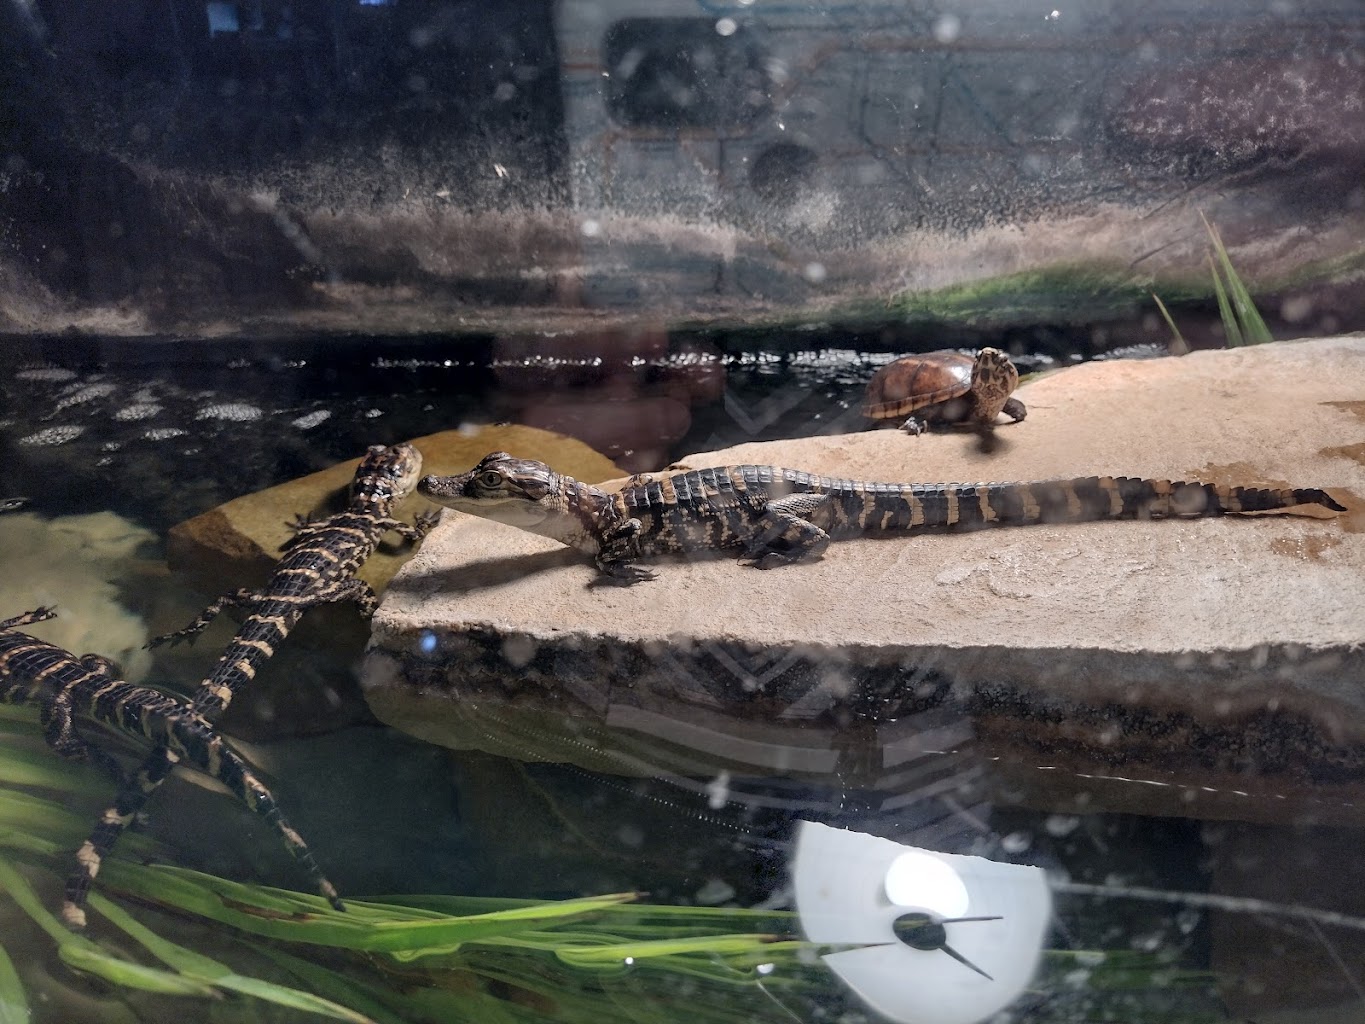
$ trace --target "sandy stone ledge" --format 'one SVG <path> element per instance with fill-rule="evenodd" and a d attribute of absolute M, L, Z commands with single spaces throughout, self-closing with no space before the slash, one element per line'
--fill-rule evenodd
<path fill-rule="evenodd" d="M 1328 488 L 1351 512 L 1331 519 L 1278 516 L 1046 526 L 842 541 L 820 561 L 764 572 L 723 559 L 659 562 L 659 580 L 632 588 L 588 587 L 596 572 L 577 555 L 548 540 L 451 512 L 393 580 L 376 619 L 364 673 L 367 701 L 380 719 L 432 742 L 639 775 L 660 769 L 701 776 L 722 769 L 882 787 L 907 751 L 938 749 L 909 724 L 928 709 L 957 708 L 995 761 L 999 784 L 1020 802 L 1271 820 L 1365 819 L 1365 336 L 1226 350 L 1155 361 L 1090 363 L 1051 374 L 1021 387 L 1028 420 L 999 430 L 999 450 L 983 455 L 971 436 L 883 431 L 747 445 L 688 457 L 687 466 L 768 463 L 863 479 L 933 481 L 1025 480 L 1100 474 Z"/>

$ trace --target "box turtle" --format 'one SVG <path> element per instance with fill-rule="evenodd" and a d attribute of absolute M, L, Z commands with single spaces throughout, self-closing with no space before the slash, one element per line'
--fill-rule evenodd
<path fill-rule="evenodd" d="M 931 424 L 939 423 L 968 425 L 988 431 L 1002 411 L 1018 423 L 1026 417 L 1026 407 L 1011 395 L 1018 383 L 1018 372 L 1008 356 L 996 348 L 983 348 L 975 356 L 948 350 L 901 357 L 878 370 L 869 383 L 863 414 L 873 420 L 892 420 L 906 417 L 900 428 L 912 434 L 920 434 Z"/>

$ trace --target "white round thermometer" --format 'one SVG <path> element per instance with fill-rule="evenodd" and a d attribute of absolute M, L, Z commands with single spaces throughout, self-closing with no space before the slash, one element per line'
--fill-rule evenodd
<path fill-rule="evenodd" d="M 798 829 L 793 867 L 796 906 L 804 933 L 811 942 L 856 945 L 863 947 L 824 955 L 823 960 L 871 1008 L 900 1024 L 976 1024 L 1014 1002 L 1035 974 L 1051 913 L 1051 895 L 1042 869 L 998 863 L 982 858 L 927 851 L 862 833 L 802 821 Z"/>

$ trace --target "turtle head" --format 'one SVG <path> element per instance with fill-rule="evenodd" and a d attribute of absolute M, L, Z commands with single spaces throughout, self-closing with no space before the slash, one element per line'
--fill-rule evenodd
<path fill-rule="evenodd" d="M 973 366 L 972 387 L 977 396 L 978 404 L 992 405 L 998 402 L 1001 407 L 1018 385 L 1018 371 L 1007 354 L 998 349 L 986 347 L 978 352 Z"/>

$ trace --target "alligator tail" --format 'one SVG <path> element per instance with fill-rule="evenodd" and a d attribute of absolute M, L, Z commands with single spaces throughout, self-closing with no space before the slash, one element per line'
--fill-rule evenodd
<path fill-rule="evenodd" d="M 995 524 L 1071 523 L 1108 519 L 1192 518 L 1280 510 L 1313 504 L 1338 513 L 1347 510 L 1321 489 L 1262 488 L 1126 477 L 1086 477 L 1064 480 L 1018 483 L 914 485 L 899 495 L 907 507 L 899 518 L 910 521 L 886 523 L 887 527 L 980 526 Z"/>

